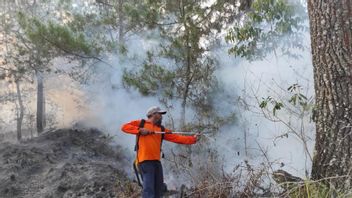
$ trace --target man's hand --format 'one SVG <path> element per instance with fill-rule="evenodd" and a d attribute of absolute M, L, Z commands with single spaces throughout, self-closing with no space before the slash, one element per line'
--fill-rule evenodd
<path fill-rule="evenodd" d="M 194 135 L 193 135 L 196 139 L 197 143 L 200 139 L 201 133 L 199 132 L 197 133 Z"/>
<path fill-rule="evenodd" d="M 140 128 L 139 130 L 139 134 L 142 135 L 148 135 L 153 133 L 154 132 L 147 130 L 149 129 L 144 128 Z"/>

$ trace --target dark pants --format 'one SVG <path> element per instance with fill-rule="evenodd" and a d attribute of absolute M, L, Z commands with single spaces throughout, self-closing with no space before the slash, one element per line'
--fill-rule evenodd
<path fill-rule="evenodd" d="M 151 160 L 151 161 L 147 160 L 140 163 L 140 168 L 142 173 L 143 183 L 143 192 L 142 197 L 145 198 L 160 198 L 162 194 L 163 182 L 163 172 L 162 167 L 160 161 L 155 160 Z"/>

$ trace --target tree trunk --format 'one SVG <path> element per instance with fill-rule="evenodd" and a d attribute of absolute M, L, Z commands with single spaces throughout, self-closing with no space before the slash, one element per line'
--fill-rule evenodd
<path fill-rule="evenodd" d="M 37 119 L 36 117 L 37 123 L 37 129 L 38 133 L 39 133 L 43 132 L 45 125 L 45 104 L 44 91 L 43 80 L 43 76 L 41 72 L 37 71 L 36 70 L 37 86 Z"/>
<path fill-rule="evenodd" d="M 118 23 L 119 31 L 118 35 L 119 43 L 118 43 L 121 47 L 124 43 L 124 32 L 123 15 L 124 15 L 123 10 L 123 0 L 118 0 Z"/>
<path fill-rule="evenodd" d="M 182 6 L 183 10 L 182 12 L 183 18 L 183 25 L 184 23 L 186 41 L 185 46 L 185 57 L 186 61 L 185 62 L 186 66 L 186 70 L 184 74 L 185 75 L 183 91 L 182 95 L 181 114 L 180 122 L 181 128 L 184 128 L 186 123 L 186 113 L 187 99 L 189 95 L 190 86 L 192 81 L 191 67 L 192 62 L 192 58 L 190 41 L 189 28 L 186 22 L 186 20 L 184 12 L 184 7 Z M 184 5 L 183 4 L 183 2 L 181 0 L 181 5 Z"/>
<path fill-rule="evenodd" d="M 192 81 L 192 75 L 191 71 L 192 63 L 192 54 L 191 50 L 192 50 L 190 42 L 190 32 L 189 27 L 186 22 L 185 14 L 184 9 L 185 8 L 183 5 L 183 18 L 185 30 L 186 43 L 185 48 L 186 46 L 185 52 L 186 50 L 186 65 L 185 80 L 185 84 L 183 94 L 182 104 L 181 119 L 181 124 L 182 130 L 184 130 L 186 123 L 186 114 L 187 100 L 190 93 L 190 88 Z M 191 147 L 187 147 L 188 159 L 188 166 L 191 167 L 193 166 L 191 155 L 192 155 L 192 149 Z M 183 4 L 183 0 L 181 3 Z"/>
<path fill-rule="evenodd" d="M 19 106 L 17 120 L 17 139 L 19 142 L 22 138 L 22 126 L 24 114 L 24 107 L 21 93 L 20 84 L 19 80 L 17 80 L 15 81 L 16 85 L 17 98 Z"/>
<path fill-rule="evenodd" d="M 351 175 L 352 165 L 352 57 L 352 53 L 351 49 L 352 45 L 352 3 L 348 0 L 330 0 L 322 1 L 308 0 L 308 6 L 310 22 L 312 56 L 313 60 L 315 88 L 316 106 L 315 112 L 316 132 L 315 155 L 313 159 L 312 174 L 312 179 L 320 179 L 328 177 L 343 176 L 339 179 L 331 179 L 330 184 L 336 187 L 343 188 L 349 188 L 352 179 Z"/>

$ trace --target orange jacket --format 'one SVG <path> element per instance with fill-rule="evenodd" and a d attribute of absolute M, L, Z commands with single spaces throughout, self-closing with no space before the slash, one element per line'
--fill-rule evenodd
<path fill-rule="evenodd" d="M 162 135 L 160 134 L 152 134 L 148 135 L 140 136 L 139 137 L 137 156 L 137 160 L 139 163 L 148 160 L 160 160 L 161 145 L 161 141 Z M 167 134 L 163 135 L 165 140 L 181 144 L 192 144 L 196 143 L 196 138 L 192 136 L 185 136 L 173 134 Z M 122 126 L 121 130 L 127 133 L 137 135 L 139 132 L 139 125 L 142 120 L 135 120 L 130 122 L 123 125 Z M 158 132 L 162 131 L 160 127 L 145 119 L 144 129 L 145 128 L 151 131 Z M 165 132 L 171 132 L 170 130 L 165 128 Z"/>

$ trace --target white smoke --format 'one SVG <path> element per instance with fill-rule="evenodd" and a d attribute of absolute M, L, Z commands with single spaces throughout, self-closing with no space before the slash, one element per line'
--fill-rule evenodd
<path fill-rule="evenodd" d="M 296 83 L 302 86 L 305 96 L 313 96 L 313 80 L 310 50 L 295 51 L 302 57 L 298 59 L 287 57 L 277 57 L 273 54 L 268 56 L 262 61 L 249 62 L 235 57 L 227 53 L 227 46 L 212 52 L 219 62 L 220 67 L 216 75 L 224 87 L 227 93 L 219 94 L 217 106 L 225 112 L 237 110 L 237 122 L 230 126 L 226 126 L 221 129 L 219 135 L 209 138 L 212 147 L 217 148 L 220 158 L 224 159 L 225 170 L 230 171 L 237 165 L 246 160 L 255 165 L 259 165 L 264 160 L 275 161 L 272 168 L 275 170 L 281 168 L 296 175 L 303 177 L 310 172 L 311 162 L 306 153 L 302 141 L 290 133 L 288 127 L 279 122 L 273 122 L 264 117 L 259 108 L 258 100 L 269 96 L 276 97 L 280 96 L 287 100 L 287 88 Z M 138 69 L 145 59 L 147 51 L 157 48 L 160 41 L 158 37 L 139 37 L 135 36 L 128 41 L 128 56 L 111 55 L 106 59 L 113 67 L 101 64 L 96 67 L 100 78 L 82 89 L 87 99 L 90 111 L 89 117 L 84 119 L 86 125 L 100 128 L 114 136 L 116 143 L 123 146 L 132 159 L 134 155 L 133 148 L 135 141 L 135 137 L 121 132 L 120 128 L 122 124 L 131 120 L 145 118 L 145 111 L 149 106 L 160 105 L 157 97 L 145 97 L 133 89 L 126 90 L 121 85 L 123 69 Z M 314 142 L 314 124 L 306 119 L 304 123 L 306 135 L 312 139 L 307 140 L 308 151 L 312 153 Z M 176 101 L 170 101 L 173 107 L 167 115 L 177 119 L 180 111 L 180 103 Z M 289 120 L 292 127 L 299 127 L 301 123 L 294 120 L 283 111 L 279 111 L 277 116 Z M 176 182 L 180 181 L 171 173 L 166 173 L 166 180 Z M 162 58 L 163 65 L 174 65 L 172 61 Z M 308 48 L 310 42 L 308 33 L 305 33 L 305 42 Z M 188 117 L 191 121 L 193 111 L 188 111 Z M 167 143 L 166 151 L 175 147 Z M 266 160 L 263 155 L 262 151 L 266 151 Z M 228 105 L 233 103 L 233 107 Z"/>
<path fill-rule="evenodd" d="M 272 96 L 284 95 L 287 88 L 296 82 L 303 87 L 305 96 L 313 96 L 313 83 L 311 59 L 309 49 L 298 53 L 303 57 L 299 59 L 270 55 L 262 61 L 249 62 L 227 54 L 227 47 L 212 52 L 219 62 L 220 67 L 216 74 L 218 78 L 225 88 L 227 93 L 218 95 L 217 108 L 225 113 L 235 110 L 237 111 L 237 122 L 230 126 L 223 127 L 218 135 L 209 139 L 212 148 L 217 148 L 220 158 L 224 158 L 225 170 L 229 171 L 238 164 L 248 159 L 252 164 L 259 164 L 263 159 L 260 149 L 266 150 L 270 161 L 277 161 L 274 168 L 280 168 L 280 163 L 285 164 L 282 168 L 296 175 L 303 176 L 310 170 L 311 163 L 305 153 L 301 141 L 291 135 L 281 138 L 277 138 L 288 132 L 288 128 L 281 123 L 269 121 L 260 113 L 255 95 L 260 99 Z M 116 144 L 122 145 L 132 160 L 134 155 L 133 151 L 135 136 L 123 133 L 120 130 L 122 124 L 131 120 L 145 118 L 146 109 L 151 106 L 160 105 L 158 98 L 142 96 L 137 90 L 131 89 L 127 90 L 121 86 L 123 69 L 138 69 L 145 59 L 147 51 L 159 48 L 160 39 L 152 33 L 152 36 L 136 36 L 129 38 L 127 47 L 128 51 L 127 55 L 109 54 L 104 60 L 111 65 L 100 63 L 94 66 L 96 73 L 95 79 L 86 85 L 74 85 L 74 89 L 78 90 L 74 96 L 66 101 L 62 100 L 62 94 L 58 91 L 50 93 L 49 97 L 67 107 L 62 110 L 64 117 L 63 125 L 76 121 L 83 122 L 85 126 L 99 128 L 113 136 Z M 170 101 L 173 107 L 168 114 L 177 120 L 180 113 L 180 101 Z M 314 125 L 305 119 L 306 132 L 314 140 Z M 46 89 L 57 89 L 62 79 L 58 82 L 48 82 Z M 72 103 L 76 101 L 80 101 L 78 105 L 84 107 L 72 112 Z M 161 59 L 162 65 L 174 65 L 172 61 L 165 59 Z M 178 181 L 172 174 L 166 174 L 168 181 Z M 310 42 L 308 33 L 306 33 L 305 42 L 308 47 Z M 308 149 L 312 151 L 314 141 L 309 141 Z M 193 112 L 189 109 L 187 116 L 191 121 Z M 285 115 L 279 112 L 280 116 L 287 118 L 291 115 Z M 70 89 L 72 87 L 63 87 L 59 90 Z M 299 123 L 292 121 L 292 125 L 298 125 Z M 165 145 L 172 148 L 170 144 Z M 230 97 L 226 97 L 228 92 Z M 233 107 L 228 105 L 233 103 Z"/>
<path fill-rule="evenodd" d="M 298 59 L 287 57 L 277 57 L 273 54 L 268 56 L 262 61 L 257 61 L 249 62 L 245 60 L 237 59 L 223 52 L 223 50 L 215 52 L 219 58 L 221 67 L 217 74 L 224 84 L 228 91 L 235 92 L 238 98 L 237 105 L 239 121 L 238 125 L 226 130 L 226 139 L 219 140 L 220 145 L 232 145 L 227 147 L 234 151 L 236 150 L 241 152 L 237 162 L 247 160 L 254 164 L 258 164 L 263 158 L 257 158 L 262 154 L 260 149 L 264 149 L 267 153 L 269 160 L 277 162 L 273 169 L 281 168 L 296 175 L 303 176 L 310 172 L 311 161 L 305 153 L 305 149 L 300 139 L 288 132 L 291 130 L 281 122 L 273 122 L 265 118 L 259 107 L 260 100 L 269 96 L 274 97 L 281 97 L 281 99 L 288 100 L 287 88 L 296 83 L 303 87 L 302 93 L 308 97 L 314 96 L 313 73 L 310 50 L 306 49 L 297 53 L 302 57 Z M 309 119 L 305 119 L 303 126 L 305 126 L 304 133 L 311 138 L 307 141 L 308 151 L 312 153 L 314 142 L 314 124 Z M 292 120 L 289 114 L 279 111 L 277 116 L 285 120 L 289 120 L 291 125 L 295 128 L 300 127 L 301 123 L 297 120 Z M 304 42 L 309 49 L 310 39 L 307 31 Z M 232 137 L 230 144 L 229 136 Z M 245 143 L 245 134 L 246 136 L 246 146 Z"/>

